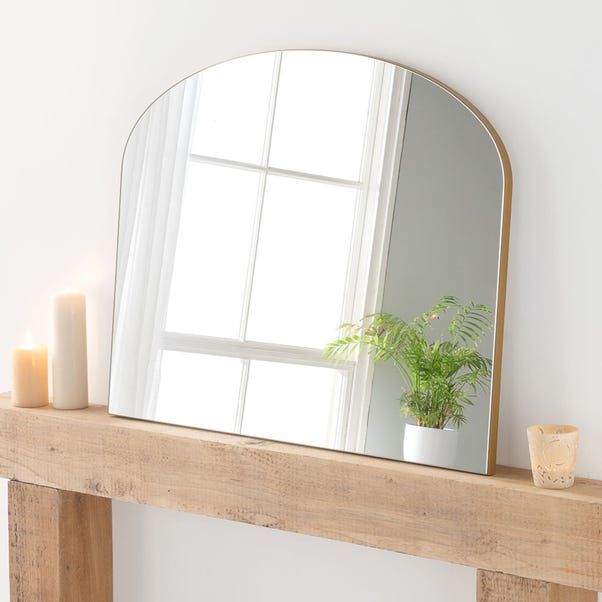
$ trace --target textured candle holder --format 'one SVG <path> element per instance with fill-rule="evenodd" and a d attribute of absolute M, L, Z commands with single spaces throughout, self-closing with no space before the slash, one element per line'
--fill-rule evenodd
<path fill-rule="evenodd" d="M 579 439 L 579 431 L 576 427 L 569 425 L 562 425 L 551 424 L 547 425 L 533 425 L 527 429 L 532 471 L 534 484 L 538 487 L 553 489 L 562 489 L 571 487 L 574 483 L 577 450 Z"/>

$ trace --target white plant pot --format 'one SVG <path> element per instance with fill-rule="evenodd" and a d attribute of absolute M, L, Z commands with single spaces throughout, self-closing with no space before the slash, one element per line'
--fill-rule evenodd
<path fill-rule="evenodd" d="M 448 468 L 456 468 L 456 462 L 458 442 L 458 430 L 448 428 L 442 429 L 429 428 L 410 424 L 406 424 L 404 438 L 404 461 Z"/>

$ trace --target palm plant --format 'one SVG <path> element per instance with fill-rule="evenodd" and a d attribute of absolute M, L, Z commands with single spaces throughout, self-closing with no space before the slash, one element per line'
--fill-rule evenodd
<path fill-rule="evenodd" d="M 491 373 L 491 360 L 479 353 L 478 346 L 485 333 L 492 329 L 491 311 L 487 306 L 473 302 L 463 303 L 455 296 L 443 296 L 432 309 L 408 322 L 388 313 L 378 313 L 367 316 L 358 323 L 342 325 L 341 337 L 327 344 L 324 354 L 334 360 L 348 358 L 359 351 L 367 351 L 375 361 L 392 362 L 400 372 L 404 385 L 400 401 L 401 414 L 414 416 L 418 426 L 443 429 L 450 423 L 458 429 L 466 420 L 464 413 L 466 407 L 474 404 L 474 399 L 480 390 L 487 390 Z M 451 316 L 445 333 L 437 337 L 428 336 L 436 320 L 449 311 Z"/>

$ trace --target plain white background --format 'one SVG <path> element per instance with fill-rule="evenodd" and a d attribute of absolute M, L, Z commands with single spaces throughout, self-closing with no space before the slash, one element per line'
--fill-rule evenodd
<path fill-rule="evenodd" d="M 130 128 L 147 105 L 168 86 L 203 66 L 250 52 L 283 48 L 321 48 L 356 51 L 404 63 L 438 77 L 472 100 L 492 120 L 508 147 L 515 175 L 499 451 L 501 463 L 528 465 L 524 427 L 536 421 L 571 422 L 583 428 L 579 474 L 602 479 L 602 429 L 599 378 L 601 371 L 599 300 L 602 296 L 599 262 L 602 255 L 600 154 L 602 80 L 599 75 L 602 49 L 599 27 L 602 10 L 594 0 L 573 2 L 508 0 L 485 3 L 473 0 L 411 2 L 407 0 L 273 0 L 167 1 L 117 0 L 3 3 L 0 36 L 2 83 L 0 108 L 0 389 L 9 389 L 9 348 L 30 329 L 38 341 L 50 340 L 49 296 L 66 285 L 83 289 L 88 297 L 91 401 L 106 402 L 114 255 L 121 154 Z M 474 570 L 343 544 L 147 508 L 114 505 L 116 600 L 120 602 L 278 600 L 471 600 L 474 596 Z M 6 542 L 5 506 L 1 508 L 3 537 Z M 4 543 L 1 575 L 6 576 L 6 547 Z"/>

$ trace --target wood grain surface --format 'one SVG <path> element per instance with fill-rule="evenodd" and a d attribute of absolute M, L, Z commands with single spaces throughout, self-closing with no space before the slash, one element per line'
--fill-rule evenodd
<path fill-rule="evenodd" d="M 33 484 L 167 508 L 349 542 L 597 591 L 602 590 L 602 482 L 579 479 L 573 488 L 561 491 L 535 489 L 528 471 L 500 467 L 496 476 L 488 477 L 361 456 L 109 416 L 103 406 L 68 412 L 45 408 L 31 410 L 12 407 L 8 399 L 0 397 L 0 476 Z"/>
<path fill-rule="evenodd" d="M 112 598 L 112 558 L 111 501 L 104 498 L 12 481 L 9 484 L 9 550 L 11 602 L 110 602 Z"/>
<path fill-rule="evenodd" d="M 490 571 L 478 570 L 477 575 L 477 602 L 597 602 L 598 598 L 597 593 L 592 591 L 535 580 Z"/>

